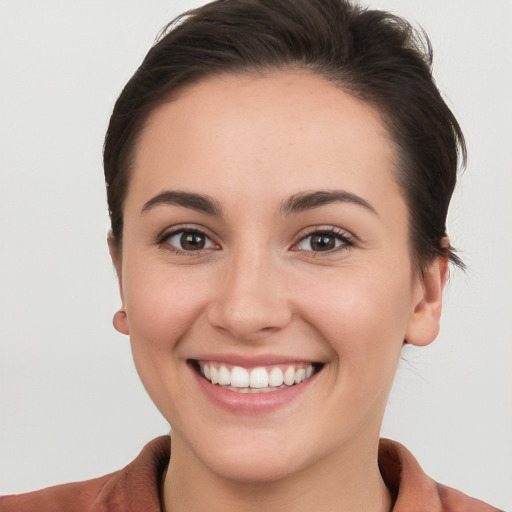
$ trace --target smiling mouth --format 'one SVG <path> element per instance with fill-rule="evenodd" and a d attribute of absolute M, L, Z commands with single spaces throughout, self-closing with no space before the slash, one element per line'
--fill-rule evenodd
<path fill-rule="evenodd" d="M 200 376 L 212 384 L 239 393 L 266 393 L 290 388 L 307 380 L 320 371 L 324 364 L 319 363 L 295 363 L 265 366 L 250 368 L 216 362 L 192 360 L 191 362 L 194 369 Z"/>

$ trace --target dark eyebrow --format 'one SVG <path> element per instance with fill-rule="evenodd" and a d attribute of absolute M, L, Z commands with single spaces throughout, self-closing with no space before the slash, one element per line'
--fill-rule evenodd
<path fill-rule="evenodd" d="M 172 191 L 168 190 L 160 193 L 145 203 L 140 213 L 145 213 L 159 205 L 165 205 L 180 206 L 198 211 L 199 212 L 214 216 L 222 216 L 221 207 L 217 201 L 208 196 L 195 193 L 180 191 Z"/>
<path fill-rule="evenodd" d="M 378 216 L 377 211 L 364 199 L 352 193 L 341 190 L 329 190 L 321 191 L 304 192 L 298 193 L 293 195 L 284 202 L 281 207 L 281 211 L 286 214 L 297 213 L 336 202 L 349 203 L 363 207 Z"/>

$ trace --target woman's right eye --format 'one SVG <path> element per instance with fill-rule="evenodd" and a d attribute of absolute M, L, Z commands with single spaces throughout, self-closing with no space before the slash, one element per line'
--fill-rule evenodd
<path fill-rule="evenodd" d="M 171 246 L 175 250 L 179 252 L 197 252 L 206 249 L 214 248 L 216 246 L 207 235 L 199 231 L 193 230 L 180 230 L 167 235 L 162 239 L 161 243 Z"/>

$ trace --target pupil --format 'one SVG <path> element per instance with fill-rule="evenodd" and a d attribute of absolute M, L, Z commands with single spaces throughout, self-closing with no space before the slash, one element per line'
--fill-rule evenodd
<path fill-rule="evenodd" d="M 326 235 L 314 235 L 311 240 L 311 246 L 313 250 L 322 251 L 327 251 L 335 248 L 335 242 L 334 237 Z"/>
<path fill-rule="evenodd" d="M 182 248 L 186 250 L 196 250 L 204 248 L 205 242 L 204 237 L 197 233 L 192 233 L 183 233 L 180 240 Z"/>

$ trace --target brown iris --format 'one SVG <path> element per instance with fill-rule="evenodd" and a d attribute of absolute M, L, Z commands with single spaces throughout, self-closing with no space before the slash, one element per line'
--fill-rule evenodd
<path fill-rule="evenodd" d="M 180 238 L 180 244 L 183 249 L 189 251 L 200 250 L 205 247 L 205 236 L 199 233 L 193 232 L 184 232 Z"/>
<path fill-rule="evenodd" d="M 322 234 L 319 234 L 311 236 L 310 243 L 311 249 L 314 251 L 328 251 L 334 249 L 336 245 L 336 240 L 332 235 Z"/>

